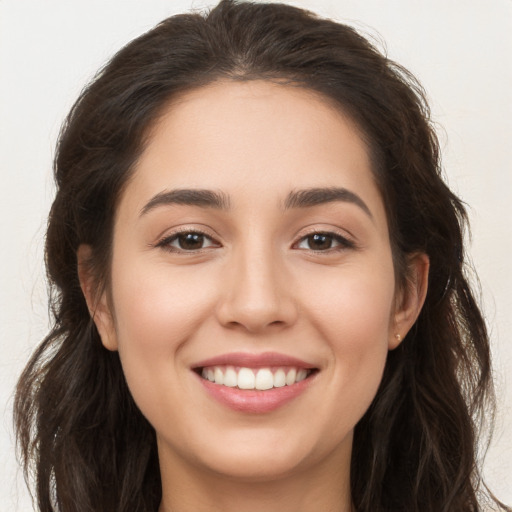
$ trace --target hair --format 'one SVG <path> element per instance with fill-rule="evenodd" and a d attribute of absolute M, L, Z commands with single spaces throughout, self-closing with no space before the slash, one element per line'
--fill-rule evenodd
<path fill-rule="evenodd" d="M 395 271 L 400 287 L 407 284 L 407 256 L 422 251 L 431 259 L 427 298 L 415 326 L 397 349 L 389 353 L 381 385 L 372 404 L 355 428 L 351 473 L 351 496 L 358 512 L 453 512 L 482 510 L 483 500 L 509 511 L 487 491 L 480 478 L 478 453 L 484 415 L 494 411 L 489 344 L 485 324 L 468 282 L 463 242 L 467 221 L 463 204 L 447 187 L 442 178 L 438 141 L 433 129 L 424 91 L 410 73 L 389 59 L 352 28 L 287 5 L 223 0 L 209 12 L 174 15 L 122 48 L 83 91 L 63 124 L 54 164 L 57 193 L 50 212 L 46 241 L 46 260 L 53 328 L 37 349 L 20 378 L 15 399 L 15 417 L 19 451 L 27 480 L 33 479 L 38 507 L 41 512 L 156 512 L 162 495 L 155 431 L 136 406 L 127 387 L 118 354 L 104 349 L 82 293 L 78 277 L 77 250 L 81 243 L 92 247 L 89 265 L 98 289 L 108 289 L 114 217 L 119 199 L 134 170 L 152 126 L 169 102 L 181 93 L 218 81 L 270 80 L 314 91 L 348 115 L 357 125 L 369 147 L 375 178 L 386 206 Z"/>

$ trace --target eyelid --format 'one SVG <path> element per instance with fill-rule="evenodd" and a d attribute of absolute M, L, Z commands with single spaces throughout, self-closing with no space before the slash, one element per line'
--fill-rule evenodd
<path fill-rule="evenodd" d="M 212 234 L 209 230 L 189 225 L 187 226 L 181 226 L 165 232 L 165 235 L 159 236 L 157 240 L 153 245 L 153 247 L 160 248 L 178 254 L 196 254 L 213 247 L 217 248 L 223 245 L 218 241 L 218 237 Z M 186 250 L 172 247 L 170 243 L 175 240 L 179 237 L 177 236 L 189 233 L 200 234 L 211 241 L 213 245 L 195 250 Z"/>
<path fill-rule="evenodd" d="M 334 247 L 324 250 L 319 250 L 309 249 L 310 252 L 319 253 L 326 253 L 359 248 L 353 236 L 339 230 L 332 228 L 332 227 L 323 229 L 319 227 L 310 227 L 307 231 L 300 233 L 296 240 L 292 245 L 292 248 L 296 248 L 299 250 L 309 250 L 307 249 L 299 249 L 297 245 L 312 235 L 319 234 L 329 236 L 339 243 L 339 246 Z"/>
<path fill-rule="evenodd" d="M 166 249 L 170 252 L 185 254 L 196 254 L 208 249 L 222 247 L 222 243 L 218 241 L 219 237 L 215 234 L 212 234 L 211 230 L 192 225 L 186 225 L 177 227 L 158 237 L 157 241 L 151 245 L 158 248 Z M 359 248 L 352 235 L 330 226 L 325 228 L 316 226 L 308 228 L 300 233 L 295 239 L 292 245 L 292 249 L 305 250 L 309 250 L 296 247 L 308 237 L 316 234 L 320 234 L 332 237 L 338 244 L 337 246 L 323 250 L 309 249 L 310 252 L 319 253 L 327 253 Z M 174 248 L 169 244 L 178 238 L 179 234 L 185 234 L 188 233 L 194 233 L 202 235 L 211 242 L 210 246 L 194 250 L 187 250 L 178 248 Z"/>

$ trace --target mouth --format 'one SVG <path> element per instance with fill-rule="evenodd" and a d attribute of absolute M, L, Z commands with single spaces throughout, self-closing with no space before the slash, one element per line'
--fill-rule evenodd
<path fill-rule="evenodd" d="M 269 413 L 287 404 L 306 392 L 311 386 L 320 369 L 311 364 L 296 358 L 276 353 L 268 353 L 259 354 L 241 353 L 234 353 L 218 356 L 198 363 L 191 368 L 198 378 L 207 394 L 223 405 L 238 412 L 254 414 Z"/>
<path fill-rule="evenodd" d="M 292 386 L 310 377 L 319 370 L 315 368 L 306 368 L 295 366 L 244 367 L 229 365 L 214 365 L 195 368 L 194 370 L 203 379 L 221 386 L 243 390 L 255 390 L 264 391 L 276 388 L 282 388 L 286 386 Z"/>

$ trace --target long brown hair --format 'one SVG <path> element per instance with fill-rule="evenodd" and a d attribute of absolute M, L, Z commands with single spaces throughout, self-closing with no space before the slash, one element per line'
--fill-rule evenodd
<path fill-rule="evenodd" d="M 146 135 L 165 105 L 178 93 L 219 80 L 278 80 L 318 92 L 355 121 L 370 146 L 374 173 L 386 206 L 396 273 L 402 286 L 406 279 L 406 255 L 422 250 L 430 257 L 431 269 L 426 301 L 417 323 L 399 348 L 390 352 L 381 386 L 370 408 L 355 428 L 351 476 L 353 502 L 359 512 L 457 512 L 482 510 L 482 487 L 476 454 L 483 414 L 492 414 L 493 399 L 488 338 L 484 321 L 468 284 L 463 243 L 466 218 L 463 205 L 442 181 L 438 142 L 429 120 L 429 111 L 422 88 L 406 70 L 389 60 L 353 29 L 288 5 L 223 1 L 209 13 L 172 16 L 122 49 L 79 96 L 62 129 L 54 165 L 57 193 L 49 217 L 46 245 L 46 259 L 54 324 L 52 330 L 37 349 L 19 380 L 14 407 L 20 453 L 27 476 L 33 477 L 40 512 L 156 512 L 162 495 L 155 432 L 136 406 L 128 390 L 117 354 L 103 348 L 78 282 L 76 251 L 80 243 L 92 246 L 91 268 L 98 287 L 108 287 L 114 215 L 118 201 L 144 145 Z"/>

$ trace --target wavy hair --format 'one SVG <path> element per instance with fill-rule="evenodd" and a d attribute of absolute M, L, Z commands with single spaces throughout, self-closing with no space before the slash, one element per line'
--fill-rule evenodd
<path fill-rule="evenodd" d="M 149 131 L 169 101 L 182 92 L 220 80 L 246 81 L 259 79 L 282 82 L 317 92 L 355 121 L 370 148 L 374 175 L 386 207 L 396 274 L 399 284 L 405 284 L 407 255 L 420 251 L 430 256 L 429 290 L 419 319 L 402 344 L 388 356 L 382 383 L 372 404 L 355 429 L 351 474 L 352 498 L 358 512 L 474 512 L 483 510 L 483 500 L 508 510 L 484 490 L 478 467 L 478 448 L 483 416 L 494 411 L 488 336 L 484 322 L 467 279 L 463 241 L 466 217 L 462 202 L 448 189 L 442 178 L 438 141 L 431 124 L 423 89 L 408 71 L 391 61 L 353 28 L 287 5 L 222 0 L 212 11 L 172 16 L 119 51 L 83 91 L 62 126 L 54 166 L 57 193 L 50 212 L 46 241 L 46 262 L 54 327 L 33 354 L 20 378 L 14 402 L 19 451 L 27 479 L 32 479 L 40 512 L 156 512 L 162 495 L 155 432 L 135 404 L 128 390 L 118 355 L 103 348 L 79 285 L 76 254 L 80 243 L 92 246 L 90 267 L 99 290 L 108 286 L 115 208 L 143 149 Z"/>

